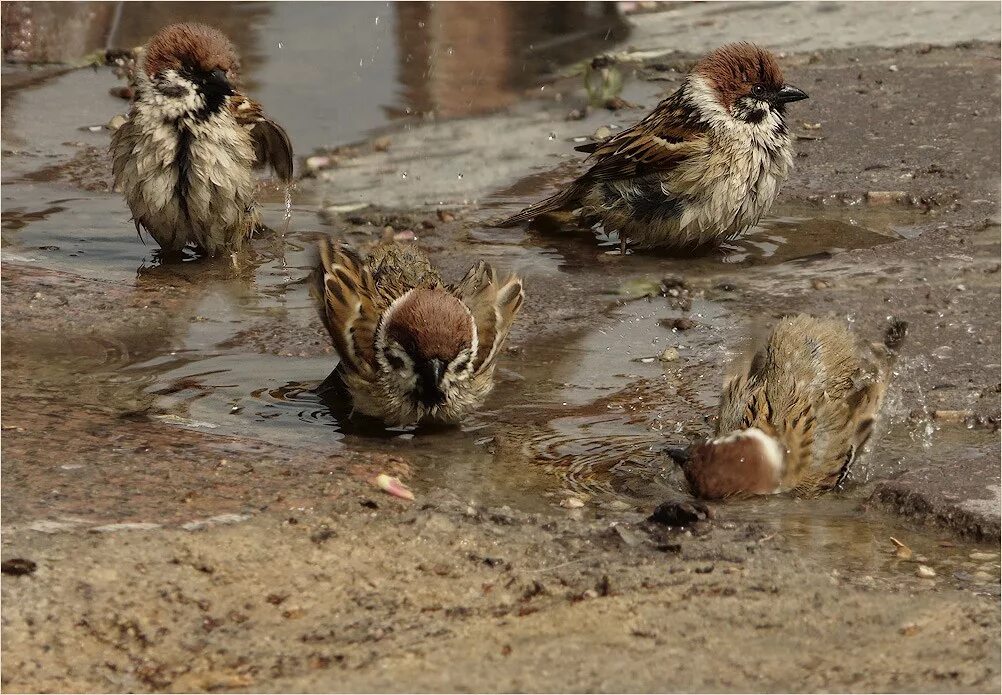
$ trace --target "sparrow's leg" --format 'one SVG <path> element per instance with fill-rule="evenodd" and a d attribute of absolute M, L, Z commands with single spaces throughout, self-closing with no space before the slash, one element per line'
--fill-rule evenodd
<path fill-rule="evenodd" d="M 622 256 L 625 256 L 627 251 L 627 239 L 624 234 L 620 231 L 620 252 Z"/>

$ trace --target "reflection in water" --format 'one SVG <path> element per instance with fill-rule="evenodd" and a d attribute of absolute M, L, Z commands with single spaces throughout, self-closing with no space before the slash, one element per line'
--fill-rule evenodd
<path fill-rule="evenodd" d="M 133 48 L 146 42 L 157 30 L 174 21 L 196 21 L 216 26 L 234 42 L 241 57 L 244 88 L 263 103 L 293 134 L 299 152 L 351 142 L 401 116 L 422 114 L 451 117 L 491 112 L 515 102 L 525 88 L 537 84 L 542 75 L 609 49 L 629 33 L 615 2 L 477 2 L 473 3 L 269 2 L 11 2 L 3 4 L 3 48 L 5 60 L 27 63 L 74 63 L 105 48 Z M 309 103 L 307 110 L 285 106 Z"/>
<path fill-rule="evenodd" d="M 451 3 L 396 2 L 399 79 L 403 86 L 407 113 L 433 114 L 446 117 L 464 116 L 496 110 L 511 104 L 520 96 L 520 90 L 537 83 L 541 74 L 602 49 L 626 36 L 628 28 L 613 2 L 495 2 Z"/>

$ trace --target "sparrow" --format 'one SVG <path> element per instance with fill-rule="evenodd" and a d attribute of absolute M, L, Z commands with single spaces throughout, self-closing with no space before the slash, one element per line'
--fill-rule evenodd
<path fill-rule="evenodd" d="M 350 397 L 352 410 L 392 426 L 426 422 L 456 424 L 481 405 L 492 389 L 496 360 L 524 300 L 522 282 L 516 275 L 500 280 L 492 266 L 480 260 L 459 283 L 448 287 L 423 253 L 413 246 L 383 241 L 364 257 L 346 246 L 327 239 L 319 242 L 319 265 L 310 278 L 322 320 L 341 359 L 332 377 Z"/>
<path fill-rule="evenodd" d="M 692 492 L 699 498 L 714 499 L 791 492 L 811 496 L 838 487 L 872 435 L 885 392 L 891 357 L 903 338 L 907 324 L 895 321 L 888 330 L 883 346 L 863 347 L 843 322 L 802 315 L 785 318 L 774 328 L 765 346 L 756 353 L 748 366 L 726 382 L 721 398 L 715 439 L 691 447 L 679 461 Z"/>
<path fill-rule="evenodd" d="M 791 138 L 785 120 L 786 104 L 808 98 L 805 92 L 785 83 L 781 69 L 771 53 L 747 42 L 723 46 L 697 62 L 679 89 L 659 103 L 651 113 L 631 127 L 600 142 L 585 144 L 575 149 L 589 154 L 590 168 L 560 192 L 498 223 L 508 227 L 550 212 L 581 210 L 583 220 L 600 220 L 608 232 L 618 231 L 623 253 L 629 241 L 639 248 L 668 247 L 679 249 L 715 244 L 736 237 L 755 223 L 769 209 L 792 166 Z"/>
<path fill-rule="evenodd" d="M 280 179 L 287 182 L 292 179 L 293 155 L 290 139 L 282 127 L 263 114 L 261 106 L 235 89 L 240 64 L 233 45 L 219 30 L 200 24 L 183 23 L 167 26 L 154 35 L 140 53 L 134 76 L 134 98 L 127 121 L 114 133 L 111 143 L 115 188 L 123 192 L 138 231 L 144 228 L 165 252 L 178 252 L 190 244 L 209 256 L 237 250 L 258 225 L 253 168 L 269 164 Z"/>

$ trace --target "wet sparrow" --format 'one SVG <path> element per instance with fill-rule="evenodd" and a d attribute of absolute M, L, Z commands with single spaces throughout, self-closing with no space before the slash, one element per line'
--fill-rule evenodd
<path fill-rule="evenodd" d="M 575 148 L 588 154 L 592 167 L 560 192 L 499 223 L 503 226 L 517 224 L 545 213 L 582 209 L 584 218 L 599 218 L 607 230 L 619 232 L 623 252 L 628 240 L 640 247 L 693 247 L 734 238 L 756 222 L 770 208 L 792 165 L 791 139 L 785 121 L 785 104 L 807 98 L 805 92 L 786 84 L 773 54 L 750 43 L 727 44 L 696 63 L 678 90 L 665 99 L 642 121 L 604 141 Z"/>
<path fill-rule="evenodd" d="M 727 381 L 721 398 L 716 439 L 692 447 L 680 463 L 694 495 L 709 499 L 793 491 L 802 494 L 814 494 L 838 487 L 872 434 L 885 391 L 890 352 L 903 336 L 905 324 L 899 321 L 889 329 L 882 354 L 864 349 L 842 322 L 799 315 L 783 319 L 744 372 Z"/>
<path fill-rule="evenodd" d="M 200 24 L 173 24 L 159 31 L 143 49 L 135 75 L 135 96 L 127 122 L 112 136 L 111 149 L 116 189 L 123 191 L 137 228 L 143 227 L 166 252 L 178 252 L 190 243 L 208 255 L 238 249 L 259 222 L 254 199 L 255 184 L 251 169 L 268 163 L 285 182 L 292 178 L 293 154 L 288 136 L 280 126 L 263 115 L 260 105 L 234 90 L 239 62 L 233 46 L 221 32 Z"/>
<path fill-rule="evenodd" d="M 319 300 L 319 312 L 341 358 L 335 374 L 349 393 L 354 410 L 390 425 L 410 424 L 422 420 L 455 424 L 481 405 L 492 389 L 496 357 L 523 302 L 522 280 L 514 276 L 500 281 L 491 266 L 481 260 L 456 286 L 447 286 L 425 256 L 417 248 L 391 242 L 378 245 L 364 259 L 352 250 L 328 239 L 320 242 L 320 265 L 312 277 L 314 293 Z"/>

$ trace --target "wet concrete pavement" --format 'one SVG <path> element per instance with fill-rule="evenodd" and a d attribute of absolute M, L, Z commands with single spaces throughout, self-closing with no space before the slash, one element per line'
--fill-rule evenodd
<path fill-rule="evenodd" d="M 725 34 L 744 14 L 724 5 L 669 6 L 667 12 L 611 18 L 601 6 L 579 7 L 530 31 L 519 11 L 497 4 L 483 17 L 508 28 L 504 70 L 478 69 L 484 94 L 454 93 L 476 51 L 444 37 L 461 36 L 458 16 L 375 6 L 341 6 L 343 27 L 374 32 L 364 55 L 346 44 L 325 58 L 353 66 L 330 93 L 350 93 L 358 110 L 324 99 L 325 118 L 307 118 L 313 68 L 291 80 L 285 62 L 309 58 L 320 17 L 296 15 L 296 5 L 198 8 L 207 22 L 248 22 L 241 44 L 252 90 L 291 131 L 301 155 L 337 148 L 337 165 L 297 184 L 288 227 L 281 190 L 265 182 L 266 220 L 273 228 L 235 268 L 229 261 L 161 266 L 135 235 L 123 203 L 107 189 L 104 124 L 125 105 L 106 94 L 118 82 L 109 69 L 33 72 L 7 65 L 3 85 L 3 559 L 31 558 L 35 574 L 3 577 L 4 690 L 562 690 L 881 689 L 998 691 L 999 472 L 999 48 L 977 41 L 999 18 L 976 4 L 960 15 L 939 3 L 923 5 L 912 34 L 874 33 L 871 9 L 836 6 L 856 21 L 854 31 L 829 43 L 799 40 L 821 6 L 792 5 L 783 61 L 791 81 L 813 94 L 793 115 L 800 157 L 776 209 L 749 237 L 707 257 L 610 256 L 614 242 L 587 234 L 492 229 L 489 221 L 543 195 L 576 171 L 575 140 L 635 120 L 643 111 L 590 109 L 582 120 L 566 120 L 587 101 L 576 66 L 599 50 L 624 55 L 628 100 L 648 107 L 673 86 L 702 47 L 681 40 L 696 30 Z M 363 431 L 337 416 L 310 391 L 336 363 L 303 284 L 316 236 L 335 232 L 364 247 L 387 229 L 412 231 L 449 277 L 457 277 L 479 256 L 524 274 L 529 298 L 502 364 L 500 385 L 485 410 L 456 431 Z M 663 447 L 707 434 L 725 366 L 779 315 L 793 310 L 849 316 L 859 334 L 876 340 L 890 314 L 911 324 L 876 444 L 845 493 L 814 501 L 779 499 L 718 506 L 713 523 L 674 533 L 642 521 L 658 501 L 681 494 Z M 178 8 L 165 3 L 148 19 L 107 14 L 95 3 L 85 50 L 101 48 L 111 35 L 135 43 Z M 419 496 L 412 505 L 387 498 L 370 483 L 379 471 L 402 476 Z M 679 350 L 675 362 L 651 360 L 667 346 Z M 674 292 L 642 296 L 668 278 Z M 886 205 L 870 191 L 903 192 Z M 665 326 L 676 317 L 694 322 L 684 331 Z M 664 44 L 694 53 L 650 53 Z M 888 538 L 908 544 L 907 558 Z"/>

